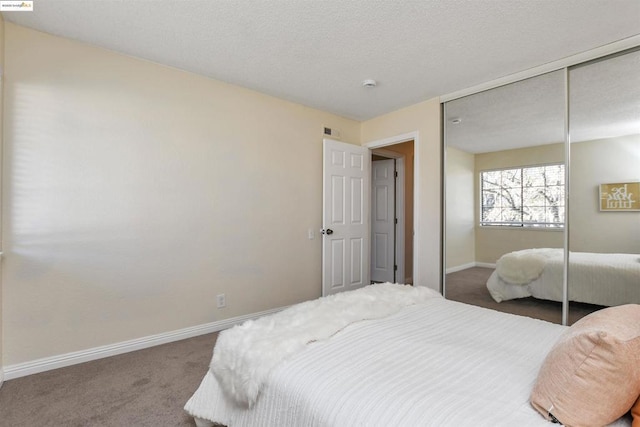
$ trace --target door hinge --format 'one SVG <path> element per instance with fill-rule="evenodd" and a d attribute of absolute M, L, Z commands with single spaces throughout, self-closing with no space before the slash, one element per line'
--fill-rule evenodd
<path fill-rule="evenodd" d="M 395 224 L 398 224 L 398 218 L 395 218 Z"/>
<path fill-rule="evenodd" d="M 396 170 L 394 173 L 395 178 L 399 177 L 398 176 L 398 172 Z"/>
<path fill-rule="evenodd" d="M 396 265 L 394 265 L 394 271 L 397 271 L 398 270 L 398 266 Z"/>

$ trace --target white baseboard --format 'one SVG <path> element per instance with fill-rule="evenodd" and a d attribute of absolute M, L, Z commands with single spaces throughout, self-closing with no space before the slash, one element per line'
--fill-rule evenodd
<path fill-rule="evenodd" d="M 494 263 L 489 263 L 477 262 L 476 261 L 475 266 L 480 267 L 487 268 L 491 268 L 495 269 L 496 268 L 496 264 Z"/>
<path fill-rule="evenodd" d="M 458 266 L 452 267 L 446 269 L 446 274 L 452 273 L 464 270 L 470 268 L 475 267 L 477 263 L 473 262 L 468 263 L 464 264 Z"/>
<path fill-rule="evenodd" d="M 282 307 L 265 311 L 245 315 L 169 332 L 153 335 L 131 340 L 69 353 L 35 360 L 17 364 L 0 367 L 0 386 L 3 379 L 9 380 L 55 369 L 138 350 L 223 330 L 245 321 L 280 311 L 287 307 Z"/>
<path fill-rule="evenodd" d="M 471 262 L 469 263 L 453 267 L 446 269 L 446 274 L 452 273 L 464 270 L 469 268 L 476 267 L 491 268 L 495 268 L 495 264 L 479 262 Z"/>

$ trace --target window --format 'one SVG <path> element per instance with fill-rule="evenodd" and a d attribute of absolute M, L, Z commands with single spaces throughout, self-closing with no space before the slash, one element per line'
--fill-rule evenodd
<path fill-rule="evenodd" d="M 564 164 L 552 164 L 538 166 L 487 171 L 480 172 L 482 205 L 480 226 L 494 226 L 552 228 L 564 228 L 565 210 L 564 206 L 565 190 Z"/>

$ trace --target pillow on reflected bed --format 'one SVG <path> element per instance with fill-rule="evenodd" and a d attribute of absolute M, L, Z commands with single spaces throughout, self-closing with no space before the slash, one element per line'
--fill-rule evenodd
<path fill-rule="evenodd" d="M 531 404 L 547 419 L 554 418 L 566 426 L 603 426 L 613 422 L 628 412 L 640 396 L 640 305 L 630 304 L 600 310 L 580 319 L 563 334 L 547 356 L 541 367 L 531 397 Z M 640 426 L 640 421 L 634 420 L 634 427 Z"/>

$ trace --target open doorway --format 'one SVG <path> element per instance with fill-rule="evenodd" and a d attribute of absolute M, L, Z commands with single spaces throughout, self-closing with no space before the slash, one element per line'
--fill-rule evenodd
<path fill-rule="evenodd" d="M 414 220 L 413 216 L 414 208 L 414 141 L 410 140 L 400 143 L 386 146 L 372 150 L 371 227 L 371 282 L 380 282 L 413 283 L 413 228 Z"/>

